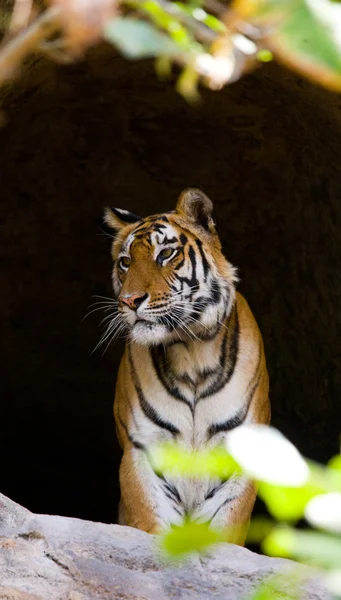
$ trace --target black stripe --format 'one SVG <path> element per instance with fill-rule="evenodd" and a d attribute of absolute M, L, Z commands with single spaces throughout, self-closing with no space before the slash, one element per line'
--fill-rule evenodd
<path fill-rule="evenodd" d="M 168 493 L 172 495 L 173 499 L 176 499 L 180 504 L 181 502 L 181 498 L 177 489 L 174 485 L 169 483 L 165 480 L 165 482 L 164 487 L 167 489 Z"/>
<path fill-rule="evenodd" d="M 141 408 L 146 417 L 156 425 L 159 427 L 168 431 L 175 436 L 180 433 L 179 429 L 172 424 L 167 421 L 163 420 L 162 418 L 147 400 L 145 397 L 139 382 L 137 374 L 132 360 L 131 351 L 129 351 L 129 359 L 131 367 L 134 385 L 136 390 Z"/>
<path fill-rule="evenodd" d="M 202 261 L 204 276 L 205 280 L 206 280 L 210 269 L 209 264 L 204 253 L 201 240 L 197 239 L 196 242 L 197 246 L 198 246 Z"/>
<path fill-rule="evenodd" d="M 238 356 L 239 344 L 240 331 L 239 320 L 238 316 L 237 307 L 235 307 L 235 324 L 232 337 L 231 344 L 229 351 L 229 360 L 230 358 L 229 370 L 228 368 L 226 383 L 230 380 L 234 372 L 236 365 Z"/>
<path fill-rule="evenodd" d="M 173 379 L 169 364 L 168 364 L 164 349 L 162 346 L 155 346 L 150 349 L 151 356 L 153 365 L 158 378 L 160 382 L 170 395 L 177 400 L 186 404 L 189 408 L 193 415 L 194 408 L 191 402 L 185 398 L 176 385 L 175 387 L 172 381 Z"/>
<path fill-rule="evenodd" d="M 169 499 L 173 501 L 173 505 L 172 507 L 174 511 L 175 509 L 175 512 L 181 516 L 182 516 L 182 513 L 177 506 L 174 506 L 174 502 L 175 502 L 172 496 L 166 492 L 164 492 L 166 497 Z"/>
<path fill-rule="evenodd" d="M 205 500 L 207 500 L 213 498 L 217 491 L 218 492 L 222 488 L 226 481 L 224 481 L 216 486 L 209 492 L 205 495 Z"/>
<path fill-rule="evenodd" d="M 214 513 L 211 518 L 211 522 L 213 519 L 222 508 L 227 504 L 239 498 L 239 496 L 238 495 L 230 498 L 225 499 L 225 500 L 217 509 Z"/>
<path fill-rule="evenodd" d="M 165 477 L 162 473 L 155 472 L 158 478 L 162 481 L 164 486 L 173 497 L 180 503 L 182 502 L 181 499 L 180 495 L 176 487 L 168 482 Z"/>
<path fill-rule="evenodd" d="M 190 262 L 191 262 L 192 270 L 191 278 L 185 277 L 180 277 L 179 275 L 175 274 L 176 279 L 182 283 L 186 283 L 192 288 L 196 286 L 198 286 L 199 282 L 196 275 L 196 255 L 193 246 L 189 245 L 189 249 L 188 254 Z"/>
<path fill-rule="evenodd" d="M 212 282 L 212 284 L 210 292 L 210 299 L 213 304 L 218 304 L 221 298 L 221 292 L 219 284 L 217 280 L 216 280 Z"/>
<path fill-rule="evenodd" d="M 123 421 L 120 415 L 118 415 L 118 419 L 120 424 L 124 430 L 131 444 L 137 449 L 145 451 L 145 446 L 139 442 L 137 441 L 129 434 L 128 429 L 126 425 Z"/>
<path fill-rule="evenodd" d="M 161 234 L 164 233 L 164 229 L 166 229 L 166 225 L 165 225 L 162 223 L 155 223 L 155 224 L 151 226 L 151 230 Z M 174 241 L 177 241 L 177 239 L 176 237 Z"/>
<path fill-rule="evenodd" d="M 178 270 L 184 265 L 185 261 L 184 256 L 182 256 L 182 259 L 180 261 L 174 268 L 175 271 Z"/>
<path fill-rule="evenodd" d="M 215 435 L 222 432 L 227 432 L 242 424 L 245 419 L 247 415 L 249 406 L 245 406 L 239 411 L 231 418 L 223 422 L 214 424 L 209 427 L 207 435 L 208 440 L 212 438 Z"/>
<path fill-rule="evenodd" d="M 217 375 L 216 379 L 201 393 L 197 401 L 199 401 L 219 392 L 231 379 L 237 363 L 238 355 L 240 329 L 237 308 L 236 304 L 235 304 L 229 319 L 220 350 L 220 364 L 221 368 Z M 231 321 L 233 321 L 232 332 L 229 327 Z"/>
<path fill-rule="evenodd" d="M 221 432 L 227 432 L 242 424 L 245 420 L 248 414 L 254 395 L 259 383 L 261 376 L 260 366 L 262 355 L 260 347 L 259 350 L 259 354 L 257 364 L 254 375 L 252 377 L 247 389 L 247 394 L 245 402 L 240 410 L 232 417 L 224 422 L 214 424 L 208 429 L 207 438 L 209 440 L 215 435 Z"/>

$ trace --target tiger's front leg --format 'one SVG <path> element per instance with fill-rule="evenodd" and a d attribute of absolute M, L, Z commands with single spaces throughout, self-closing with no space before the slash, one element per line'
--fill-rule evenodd
<path fill-rule="evenodd" d="M 159 477 L 154 472 L 145 454 L 139 450 L 133 447 L 129 447 L 124 452 L 120 468 L 120 482 L 121 496 L 119 508 L 119 521 L 121 525 L 125 525 L 137 528 L 152 534 L 158 533 L 171 523 L 181 523 L 182 516 L 176 507 L 172 505 L 167 494 L 166 483 Z"/>
<path fill-rule="evenodd" d="M 205 522 L 209 523 L 211 528 L 218 531 L 224 535 L 225 541 L 234 544 L 244 546 L 250 521 L 252 511 L 256 497 L 256 489 L 253 483 L 244 476 L 232 476 L 230 480 L 217 486 L 211 494 L 193 511 L 192 518 L 198 522 Z"/>
<path fill-rule="evenodd" d="M 244 546 L 246 539 L 252 512 L 256 497 L 256 486 L 250 481 L 246 486 L 245 490 L 242 495 L 226 503 L 211 521 L 211 526 L 216 529 L 224 532 L 226 537 L 226 541 L 234 544 Z"/>

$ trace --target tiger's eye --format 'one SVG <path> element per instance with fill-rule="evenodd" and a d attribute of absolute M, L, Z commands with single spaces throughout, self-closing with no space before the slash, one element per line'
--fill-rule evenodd
<path fill-rule="evenodd" d="M 130 264 L 130 262 L 131 262 L 129 257 L 124 256 L 120 258 L 119 262 L 119 266 L 127 268 Z"/>
<path fill-rule="evenodd" d="M 174 249 L 170 248 L 165 248 L 160 252 L 160 256 L 165 259 L 169 258 L 173 253 L 174 251 Z"/>

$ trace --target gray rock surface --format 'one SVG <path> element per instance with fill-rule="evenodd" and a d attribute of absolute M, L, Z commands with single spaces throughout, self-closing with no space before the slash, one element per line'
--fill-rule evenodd
<path fill-rule="evenodd" d="M 158 554 L 154 538 L 148 534 L 131 528 L 90 522 L 64 517 L 33 514 L 0 494 L 0 600 L 161 600 L 166 599 L 197 600 L 237 600 L 246 598 L 266 576 L 281 572 L 295 565 L 289 561 L 264 557 L 233 545 L 224 544 L 205 557 L 194 557 L 181 566 L 166 564 Z M 329 597 L 316 580 L 311 579 L 301 597 L 307 600 L 324 600 Z M 285 588 L 289 595 L 280 597 L 291 598 L 289 576 Z"/>

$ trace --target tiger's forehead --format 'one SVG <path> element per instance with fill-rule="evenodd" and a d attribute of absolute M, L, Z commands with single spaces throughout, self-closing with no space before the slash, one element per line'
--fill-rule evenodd
<path fill-rule="evenodd" d="M 150 248 L 173 244 L 179 241 L 179 232 L 175 226 L 171 224 L 166 216 L 161 216 L 157 217 L 149 217 L 140 222 L 134 230 L 130 232 L 122 247 L 122 251 L 129 251 L 132 246 L 141 242 L 150 247 Z"/>

